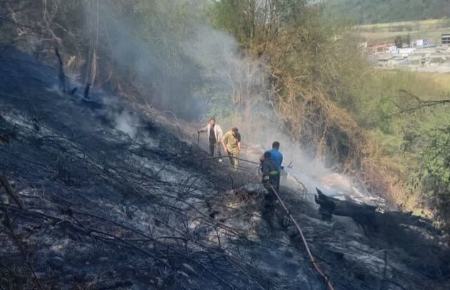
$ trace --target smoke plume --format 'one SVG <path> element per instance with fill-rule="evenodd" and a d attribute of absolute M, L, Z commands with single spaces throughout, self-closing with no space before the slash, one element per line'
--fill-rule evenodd
<path fill-rule="evenodd" d="M 324 177 L 335 176 L 328 189 L 330 193 L 338 194 L 342 191 L 356 191 L 348 177 L 333 174 L 332 170 L 326 168 L 321 162 L 307 156 L 298 143 L 293 142 L 283 129 L 283 125 L 272 106 L 273 92 L 269 79 L 269 69 L 264 60 L 245 55 L 239 48 L 237 41 L 229 34 L 214 28 L 201 15 L 201 6 L 192 1 L 184 0 L 169 0 L 167 1 L 148 1 L 155 5 L 150 7 L 143 4 L 142 10 L 151 15 L 143 17 L 143 11 L 119 11 L 102 1 L 100 5 L 100 15 L 89 10 L 87 14 L 90 19 L 87 23 L 94 23 L 91 17 L 97 18 L 101 32 L 88 28 L 91 33 L 95 31 L 95 37 L 100 36 L 99 42 L 104 43 L 103 48 L 116 64 L 119 70 L 131 80 L 145 100 L 161 110 L 171 111 L 180 118 L 190 121 L 201 121 L 214 114 L 224 129 L 236 126 L 240 129 L 244 143 L 267 149 L 275 139 L 281 142 L 286 164 L 291 174 L 304 183 L 311 193 L 316 186 L 324 186 Z M 132 137 L 137 135 L 136 122 L 127 112 L 116 116 L 116 128 Z M 177 14 L 180 8 L 185 13 Z"/>

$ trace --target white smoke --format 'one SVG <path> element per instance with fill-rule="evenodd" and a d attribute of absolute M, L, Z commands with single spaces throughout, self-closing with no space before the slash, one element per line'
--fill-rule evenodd
<path fill-rule="evenodd" d="M 128 112 L 124 111 L 115 118 L 115 123 L 116 129 L 126 134 L 127 134 L 133 139 L 136 137 L 137 133 L 137 129 L 139 126 L 139 120 Z"/>
<path fill-rule="evenodd" d="M 204 118 L 208 115 L 227 116 L 227 119 L 218 119 L 224 130 L 233 126 L 239 127 L 245 143 L 250 144 L 254 147 L 269 148 L 274 140 L 281 142 L 286 166 L 290 163 L 290 174 L 303 182 L 310 192 L 314 192 L 315 187 L 324 187 L 328 193 L 339 195 L 351 191 L 361 193 L 353 186 L 350 178 L 335 173 L 321 162 L 310 157 L 285 132 L 284 127 L 272 106 L 273 100 L 273 93 L 269 79 L 269 69 L 263 59 L 257 59 L 242 53 L 236 40 L 229 34 L 214 28 L 201 18 L 191 20 L 184 29 L 186 33 L 182 36 L 164 26 L 152 27 L 153 39 L 139 38 L 135 32 L 143 27 L 134 27 L 135 23 L 129 19 L 124 19 L 106 5 L 102 5 L 102 17 L 100 21 L 105 28 L 111 56 L 119 66 L 133 74 L 136 81 L 135 85 L 148 100 L 163 110 L 169 110 L 179 117 L 197 120 Z M 123 112 L 116 116 L 116 128 L 134 138 L 139 132 L 139 120 L 128 112 Z M 161 19 L 165 19 L 164 13 L 171 13 L 171 10 L 161 10 Z M 190 2 L 181 0 L 167 0 L 171 3 Z"/>

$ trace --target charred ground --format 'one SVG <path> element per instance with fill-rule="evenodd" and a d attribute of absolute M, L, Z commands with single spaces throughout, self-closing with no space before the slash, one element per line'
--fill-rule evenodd
<path fill-rule="evenodd" d="M 274 227 L 270 227 L 261 215 L 265 195 L 252 166 L 248 166 L 236 174 L 211 159 L 182 132 L 156 112 L 143 110 L 105 93 L 94 93 L 87 99 L 81 95 L 61 93 L 58 87 L 57 71 L 14 49 L 5 47 L 0 57 L 0 172 L 11 188 L 2 187 L 0 213 L 0 288 L 5 289 L 324 289 L 325 284 L 313 270 L 293 226 L 287 222 L 279 209 Z M 443 236 L 427 222 L 401 213 L 382 213 L 371 211 L 366 219 L 351 210 L 335 212 L 331 220 L 324 221 L 315 206 L 302 199 L 302 194 L 284 187 L 282 193 L 295 217 L 302 225 L 313 252 L 337 289 L 448 289 L 450 276 L 448 249 Z M 132 138 L 117 127 L 117 116 L 125 112 L 136 120 L 137 134 Z M 352 202 L 343 202 L 345 208 L 352 208 Z"/>

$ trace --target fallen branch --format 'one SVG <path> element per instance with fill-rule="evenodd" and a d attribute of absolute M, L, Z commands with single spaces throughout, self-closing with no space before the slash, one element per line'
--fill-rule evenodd
<path fill-rule="evenodd" d="M 441 105 L 450 104 L 450 99 L 432 100 L 423 100 L 419 97 L 416 95 L 406 90 L 400 90 L 401 93 L 403 93 L 412 98 L 417 102 L 417 105 L 413 106 L 409 108 L 403 109 L 390 115 L 391 116 L 393 116 L 401 114 L 414 112 L 425 108 L 432 107 L 437 105 Z M 401 107 L 398 105 L 397 103 L 397 107 Z"/>
<path fill-rule="evenodd" d="M 10 184 L 5 176 L 0 176 L 0 186 L 2 186 L 4 187 L 6 192 L 11 199 L 17 204 L 19 208 L 23 209 L 24 208 L 23 204 L 16 193 L 15 193 Z"/>

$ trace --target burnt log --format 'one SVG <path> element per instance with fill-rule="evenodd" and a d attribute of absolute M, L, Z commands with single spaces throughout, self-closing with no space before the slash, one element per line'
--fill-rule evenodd
<path fill-rule="evenodd" d="M 87 99 L 85 100 L 89 99 L 89 96 L 91 84 L 89 83 L 87 83 L 85 89 L 84 88 L 84 92 L 83 96 L 84 94 L 84 99 Z"/>
<path fill-rule="evenodd" d="M 326 195 L 320 190 L 316 188 L 317 194 L 315 197 L 315 202 L 320 205 L 319 212 L 324 220 L 331 220 L 333 215 L 350 217 L 356 222 L 361 225 L 366 229 L 376 230 L 377 226 L 376 217 L 376 207 L 374 206 L 363 204 L 359 204 L 355 202 L 346 200 L 347 201 L 340 200 Z"/>
<path fill-rule="evenodd" d="M 64 69 L 64 63 L 62 59 L 61 55 L 58 48 L 56 46 L 54 49 L 58 62 L 58 70 L 59 68 L 58 74 L 59 86 L 61 91 L 65 93 L 67 92 L 67 86 L 66 75 Z"/>

